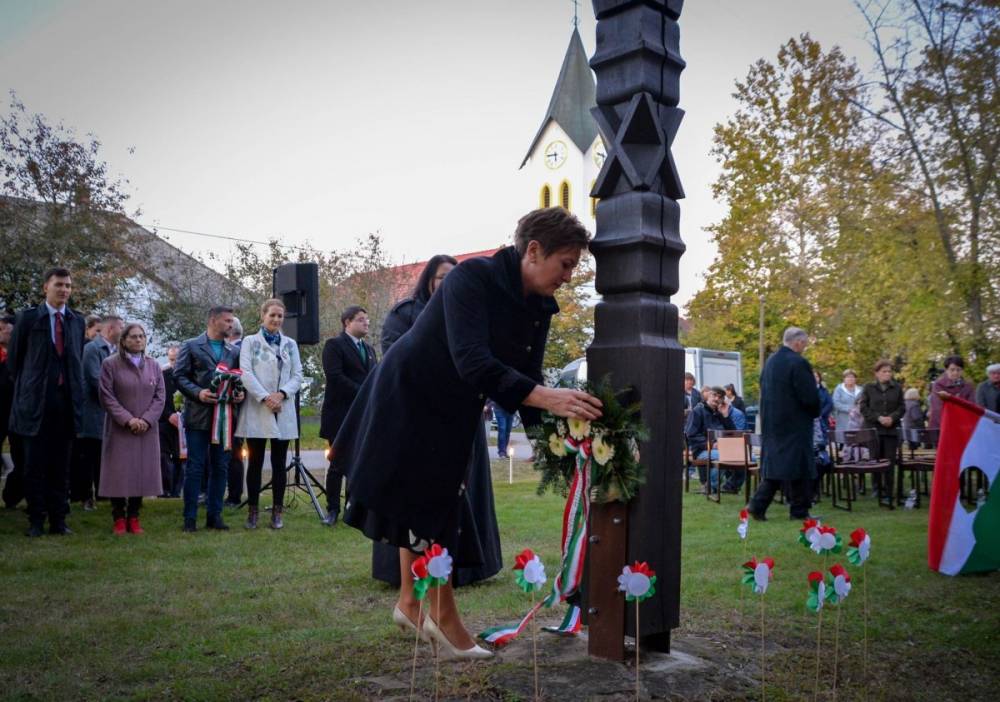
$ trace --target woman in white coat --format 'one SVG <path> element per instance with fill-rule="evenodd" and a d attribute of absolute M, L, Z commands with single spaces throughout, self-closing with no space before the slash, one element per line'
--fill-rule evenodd
<path fill-rule="evenodd" d="M 863 389 L 857 383 L 857 375 L 853 370 L 849 369 L 843 372 L 843 382 L 836 387 L 833 394 L 834 413 L 836 430 L 844 430 L 861 427 L 852 427 L 850 423 L 851 410 L 855 407 Z"/>
<path fill-rule="evenodd" d="M 240 413 L 236 436 L 244 437 L 248 453 L 247 487 L 248 495 L 248 516 L 245 528 L 256 529 L 258 520 L 262 473 L 266 444 L 270 439 L 273 501 L 271 520 L 271 528 L 282 529 L 283 500 L 286 481 L 286 464 L 289 442 L 299 437 L 294 401 L 303 379 L 302 365 L 296 341 L 280 333 L 286 310 L 281 300 L 269 299 L 261 305 L 261 329 L 256 333 L 243 339 L 240 352 L 240 367 L 247 396 Z"/>

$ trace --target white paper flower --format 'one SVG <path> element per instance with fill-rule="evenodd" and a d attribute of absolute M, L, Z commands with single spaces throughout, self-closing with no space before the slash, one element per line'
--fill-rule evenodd
<path fill-rule="evenodd" d="M 568 418 L 567 420 L 569 435 L 576 440 L 582 440 L 588 436 L 589 436 L 591 428 L 588 420 L 576 418 Z"/>
<path fill-rule="evenodd" d="M 595 461 L 600 465 L 605 465 L 613 458 L 615 453 L 614 448 L 610 443 L 605 443 L 602 436 L 596 436 L 592 443 L 592 451 Z"/>
<path fill-rule="evenodd" d="M 747 521 L 741 521 L 738 526 L 737 529 L 738 534 L 741 539 L 747 539 L 748 527 L 749 525 Z"/>
<path fill-rule="evenodd" d="M 852 587 L 851 583 L 846 579 L 844 575 L 837 575 L 833 581 L 833 588 L 838 600 L 842 600 L 847 597 Z"/>
<path fill-rule="evenodd" d="M 770 569 L 766 563 L 760 562 L 762 563 L 758 563 L 754 571 L 754 592 L 760 594 L 766 593 L 770 577 Z"/>
<path fill-rule="evenodd" d="M 639 597 L 645 594 L 648 590 L 650 586 L 650 580 L 648 576 L 642 573 L 633 572 L 629 566 L 625 566 L 622 573 L 618 578 L 619 590 L 633 597 Z"/>
<path fill-rule="evenodd" d="M 826 596 L 826 585 L 825 580 L 819 580 L 817 587 L 817 612 L 824 607 Z"/>
<path fill-rule="evenodd" d="M 562 457 L 566 455 L 566 450 L 564 441 L 561 437 L 554 433 L 549 436 L 548 442 L 550 451 L 554 456 Z"/>
<path fill-rule="evenodd" d="M 871 541 L 870 536 L 866 535 L 858 547 L 858 553 L 860 557 L 860 562 L 864 563 L 869 558 Z"/>
<path fill-rule="evenodd" d="M 812 537 L 810 537 L 811 545 L 811 549 L 818 554 L 825 550 L 833 549 L 836 545 L 836 534 L 831 532 L 821 533 L 817 533 Z"/>
<path fill-rule="evenodd" d="M 431 558 L 428 563 L 428 571 L 430 575 L 436 578 L 442 578 L 446 579 L 450 576 L 452 569 L 452 565 L 453 559 L 449 554 L 447 549 L 442 549 L 441 554 Z"/>
<path fill-rule="evenodd" d="M 545 583 L 546 579 L 545 566 L 537 555 L 534 558 L 526 563 L 523 570 L 523 576 L 525 581 L 532 585 L 539 586 Z"/>

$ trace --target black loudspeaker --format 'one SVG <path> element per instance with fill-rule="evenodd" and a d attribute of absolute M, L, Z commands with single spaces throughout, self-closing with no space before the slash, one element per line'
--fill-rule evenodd
<path fill-rule="evenodd" d="M 282 300 L 286 308 L 286 316 L 282 332 L 301 345 L 318 344 L 320 340 L 318 300 L 319 296 L 318 263 L 289 263 L 276 267 L 273 271 L 273 296 Z"/>

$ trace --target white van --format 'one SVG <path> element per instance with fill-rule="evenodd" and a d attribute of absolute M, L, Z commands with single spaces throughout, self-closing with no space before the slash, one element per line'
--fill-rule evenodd
<path fill-rule="evenodd" d="M 742 360 L 740 352 L 715 350 L 692 347 L 685 349 L 685 370 L 694 374 L 698 388 L 707 385 L 723 387 L 728 384 L 733 384 L 738 395 L 743 396 Z M 559 374 L 559 386 L 570 386 L 587 380 L 587 359 L 583 357 L 573 361 L 565 366 Z"/>

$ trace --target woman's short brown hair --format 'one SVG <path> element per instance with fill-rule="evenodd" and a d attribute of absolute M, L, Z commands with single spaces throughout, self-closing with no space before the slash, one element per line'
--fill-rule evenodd
<path fill-rule="evenodd" d="M 575 215 L 559 206 L 534 210 L 523 216 L 518 222 L 514 237 L 515 247 L 522 257 L 525 253 L 531 240 L 537 241 L 541 247 L 543 255 L 547 256 L 556 251 L 569 248 L 582 250 L 588 246 L 590 235 Z"/>
<path fill-rule="evenodd" d="M 264 317 L 271 306 L 278 306 L 284 311 L 288 311 L 282 300 L 275 298 L 264 300 L 260 308 L 260 316 Z"/>
<path fill-rule="evenodd" d="M 887 359 L 879 359 L 874 366 L 874 372 L 876 373 L 884 367 L 888 367 L 892 368 L 892 363 Z"/>

